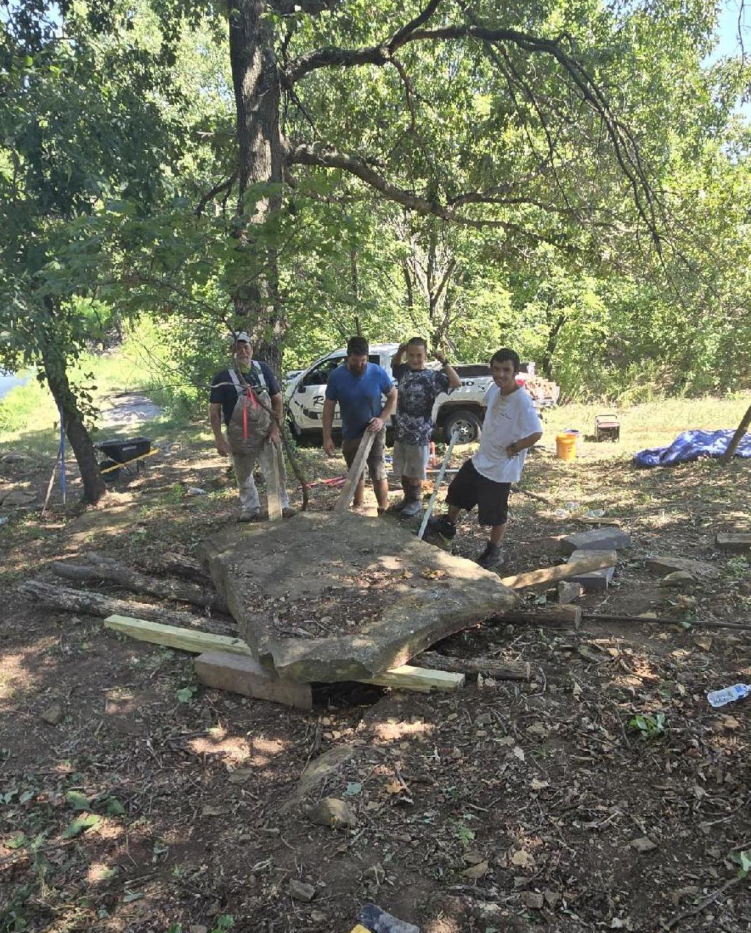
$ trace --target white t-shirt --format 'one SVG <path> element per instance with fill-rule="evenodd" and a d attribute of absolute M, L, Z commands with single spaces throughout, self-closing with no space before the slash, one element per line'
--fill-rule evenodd
<path fill-rule="evenodd" d="M 487 406 L 479 449 L 472 459 L 476 470 L 483 476 L 496 482 L 510 483 L 519 481 L 527 455 L 526 449 L 513 457 L 507 456 L 506 447 L 532 434 L 544 430 L 530 395 L 521 386 L 511 394 L 504 396 L 497 385 L 492 384 L 484 396 L 483 403 Z"/>

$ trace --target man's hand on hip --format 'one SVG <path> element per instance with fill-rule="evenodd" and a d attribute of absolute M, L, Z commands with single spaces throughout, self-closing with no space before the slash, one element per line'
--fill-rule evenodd
<path fill-rule="evenodd" d="M 384 421 L 379 417 L 375 417 L 370 420 L 367 430 L 372 433 L 379 433 L 384 427 Z"/>

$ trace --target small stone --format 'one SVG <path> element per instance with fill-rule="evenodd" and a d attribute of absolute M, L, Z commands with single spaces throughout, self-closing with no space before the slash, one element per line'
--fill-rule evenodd
<path fill-rule="evenodd" d="M 326 919 L 326 914 L 320 911 L 314 910 L 310 912 L 310 920 L 315 923 L 323 923 Z"/>
<path fill-rule="evenodd" d="M 310 821 L 317 825 L 327 826 L 331 828 L 347 827 L 354 828 L 357 824 L 357 818 L 349 804 L 342 800 L 335 798 L 324 798 L 306 811 L 306 815 Z"/>
<path fill-rule="evenodd" d="M 194 924 L 188 927 L 189 933 L 208 933 L 208 927 L 204 925 L 200 924 Z"/>
<path fill-rule="evenodd" d="M 41 714 L 41 718 L 46 722 L 54 726 L 58 725 L 63 720 L 65 713 L 60 703 L 54 703 L 43 712 Z"/>
<path fill-rule="evenodd" d="M 291 878 L 289 885 L 289 893 L 292 898 L 303 903 L 309 903 L 314 898 L 316 891 L 314 886 Z"/>
<path fill-rule="evenodd" d="M 560 893 L 548 890 L 543 892 L 544 900 L 548 907 L 555 908 L 561 899 Z"/>
<path fill-rule="evenodd" d="M 533 910 L 541 910 L 545 904 L 543 894 L 531 891 L 526 891 L 521 894 L 522 901 L 527 908 Z"/>
<path fill-rule="evenodd" d="M 672 587 L 679 588 L 689 586 L 696 582 L 695 577 L 686 571 L 676 571 L 665 576 L 660 582 L 660 586 L 668 588 Z"/>
<path fill-rule="evenodd" d="M 386 874 L 384 868 L 379 862 L 364 871 L 363 876 L 369 880 L 375 882 L 375 884 L 380 886 L 384 883 Z"/>
<path fill-rule="evenodd" d="M 643 854 L 650 852 L 657 848 L 657 844 L 647 836 L 645 836 L 632 840 L 630 843 L 631 847 L 635 849 L 638 853 Z"/>
<path fill-rule="evenodd" d="M 688 572 L 696 576 L 717 576 L 720 572 L 719 568 L 711 563 L 694 559 L 667 557 L 658 557 L 647 559 L 646 564 L 647 568 L 663 577 L 672 573 L 680 571 Z"/>
<path fill-rule="evenodd" d="M 558 583 L 557 591 L 559 604 L 569 604 L 578 599 L 583 595 L 583 588 L 580 583 L 568 581 L 562 581 Z"/>
<path fill-rule="evenodd" d="M 469 880 L 478 880 L 488 872 L 489 864 L 487 860 L 484 860 L 466 869 L 461 873 L 463 877 Z"/>
<path fill-rule="evenodd" d="M 482 862 L 485 858 L 478 852 L 474 851 L 464 852 L 463 859 L 468 865 L 476 865 Z"/>
<path fill-rule="evenodd" d="M 696 645 L 704 651 L 709 651 L 712 649 L 713 641 L 712 637 L 704 636 L 695 636 L 693 640 Z"/>

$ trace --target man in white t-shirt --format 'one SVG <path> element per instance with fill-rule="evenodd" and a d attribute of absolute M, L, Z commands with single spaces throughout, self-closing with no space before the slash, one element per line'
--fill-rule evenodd
<path fill-rule="evenodd" d="M 542 438 L 542 425 L 530 395 L 515 380 L 520 367 L 520 357 L 511 349 L 501 349 L 490 359 L 493 382 L 483 399 L 486 409 L 479 451 L 465 463 L 449 486 L 446 501 L 449 507 L 447 515 L 431 519 L 430 527 L 450 540 L 456 535 L 456 519 L 462 509 L 470 510 L 477 504 L 479 525 L 490 526 L 490 539 L 484 551 L 476 561 L 487 570 L 500 567 L 504 561 L 501 546 L 506 527 L 510 484 L 520 480 L 528 449 Z"/>

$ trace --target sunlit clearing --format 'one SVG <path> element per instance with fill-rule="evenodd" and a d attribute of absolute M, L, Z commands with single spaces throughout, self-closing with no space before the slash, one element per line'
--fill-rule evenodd
<path fill-rule="evenodd" d="M 281 740 L 272 740 L 259 736 L 254 736 L 250 739 L 237 736 L 228 736 L 226 730 L 220 727 L 213 730 L 210 736 L 204 736 L 194 739 L 190 744 L 193 751 L 199 755 L 221 756 L 227 765 L 235 765 L 243 764 L 261 767 L 267 765 L 272 758 L 280 754 L 287 748 L 289 743 Z"/>
<path fill-rule="evenodd" d="M 428 735 L 434 731 L 435 726 L 420 720 L 413 722 L 397 721 L 390 718 L 387 722 L 376 724 L 374 731 L 377 738 L 385 742 L 395 741 L 406 736 L 416 736 L 420 739 L 427 738 Z"/>

